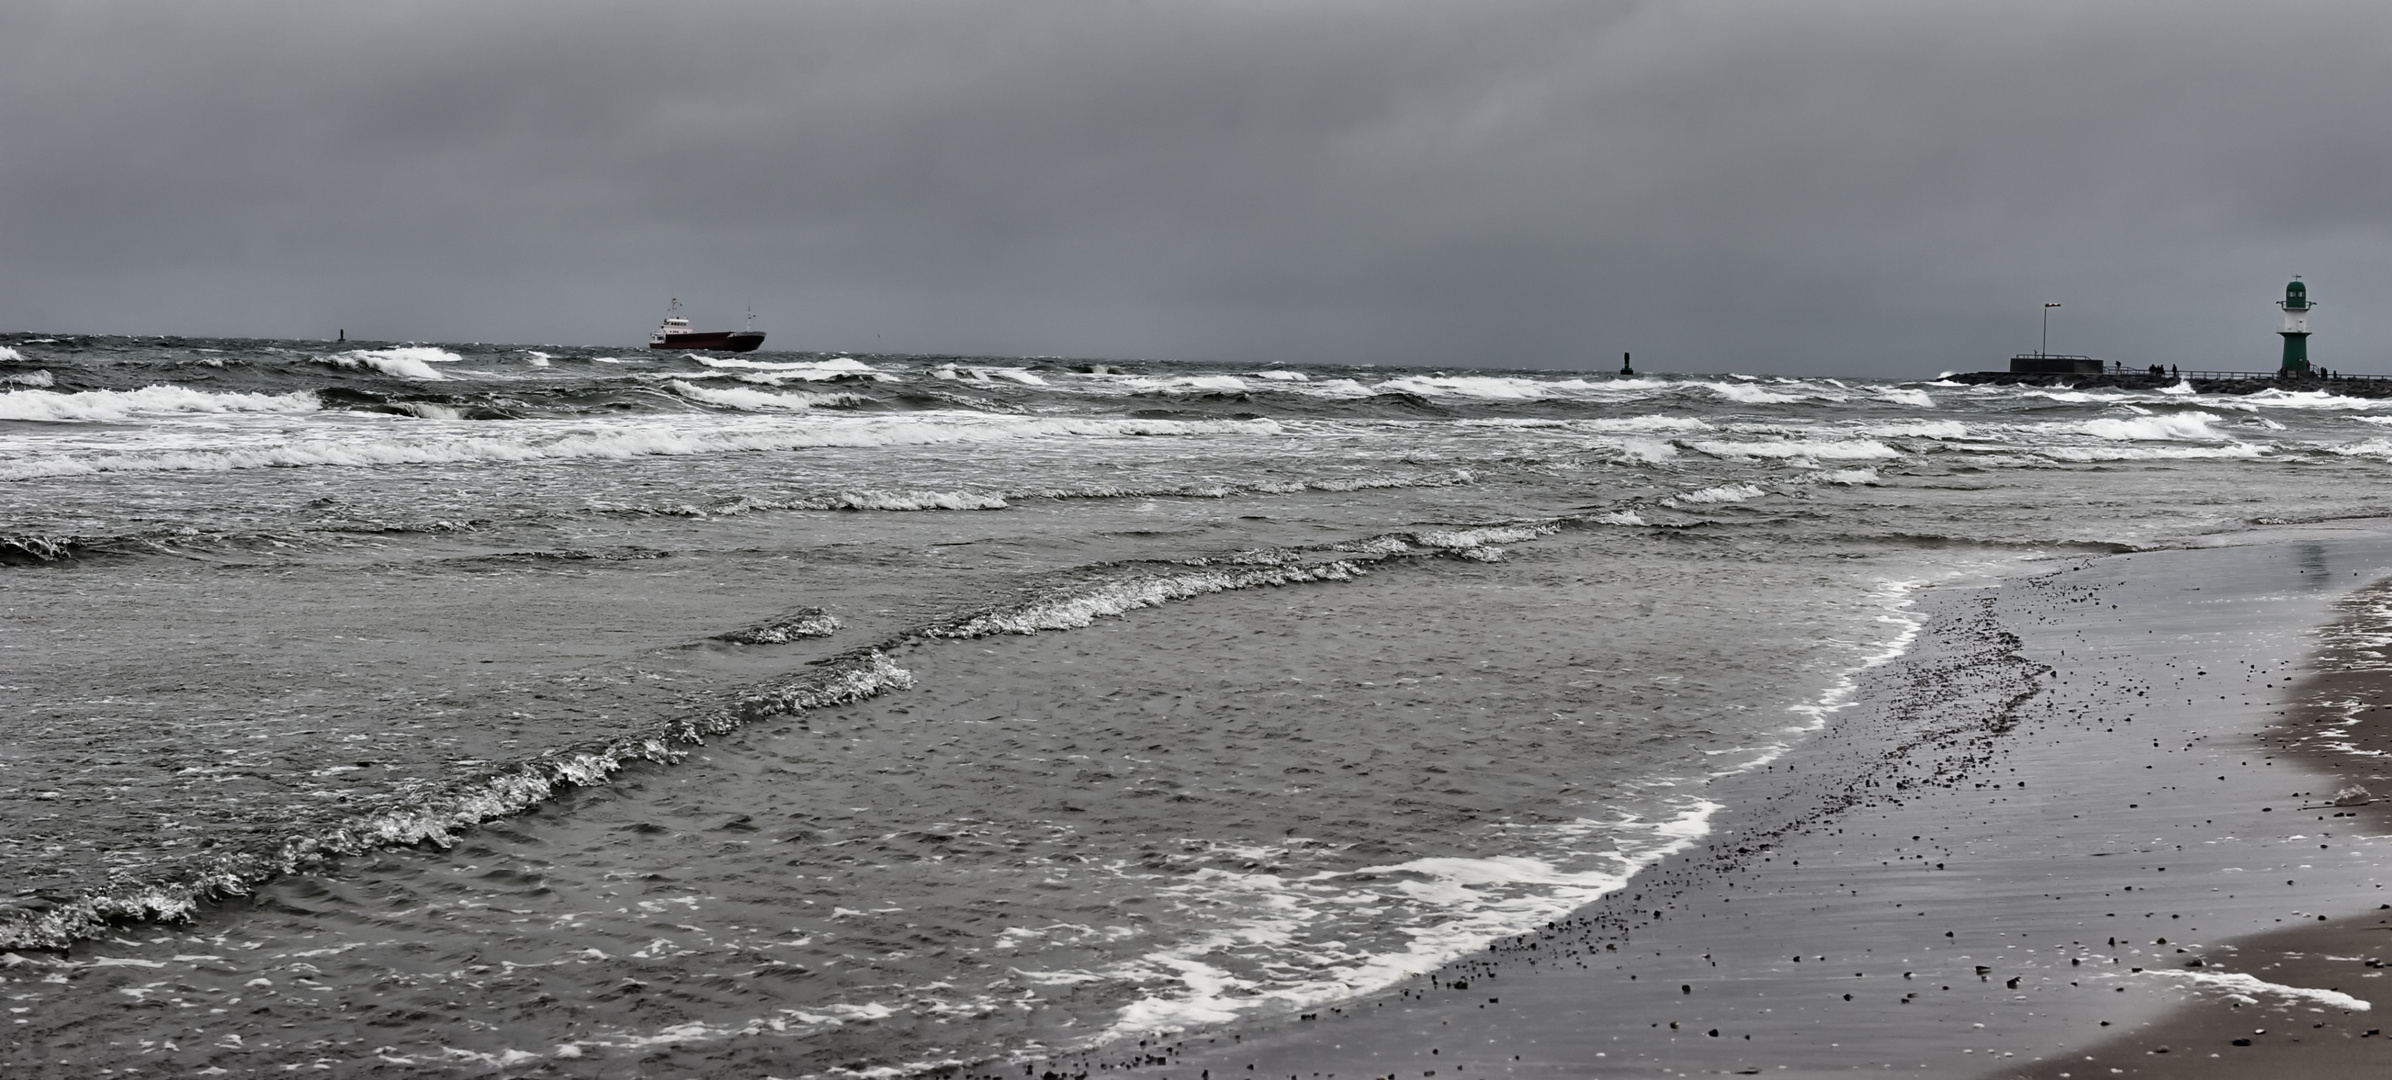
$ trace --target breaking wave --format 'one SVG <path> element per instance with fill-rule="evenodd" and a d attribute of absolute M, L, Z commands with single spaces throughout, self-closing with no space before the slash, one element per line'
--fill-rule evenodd
<path fill-rule="evenodd" d="M 869 400 L 853 394 L 817 394 L 802 392 L 773 393 L 734 387 L 708 388 L 680 380 L 671 380 L 668 384 L 673 391 L 688 400 L 745 411 L 801 411 L 819 408 L 849 408 L 867 404 Z"/>
<path fill-rule="evenodd" d="M 436 363 L 453 363 L 464 359 L 457 354 L 436 348 L 419 346 L 405 346 L 381 350 L 354 350 L 323 357 L 324 362 L 343 367 L 375 370 L 398 377 L 423 381 L 441 381 L 449 378 L 429 365 Z"/>
<path fill-rule="evenodd" d="M 43 389 L 25 389 L 0 392 L 0 419 L 44 421 L 116 421 L 145 415 L 255 413 L 302 413 L 320 410 L 320 401 L 313 393 L 302 391 L 280 394 L 199 391 L 171 385 L 156 385 L 128 391 L 96 390 L 64 393 Z"/>
<path fill-rule="evenodd" d="M 1041 419 L 963 415 L 913 414 L 905 419 L 855 418 L 779 421 L 753 416 L 746 425 L 681 426 L 649 420 L 613 424 L 525 421 L 502 432 L 416 436 L 386 430 L 377 438 L 325 434 L 249 447 L 198 450 L 162 449 L 35 454 L 0 464 L 0 481 L 117 472 L 210 471 L 299 466 L 375 466 L 457 462 L 518 462 L 565 459 L 614 459 L 831 447 L 952 445 L 1030 438 L 1164 436 L 1222 433 L 1271 434 L 1281 429 L 1270 420 Z"/>
<path fill-rule="evenodd" d="M 322 867 L 336 858 L 420 843 L 446 848 L 476 825 L 523 812 L 570 788 L 600 785 L 633 763 L 673 764 L 713 737 L 762 721 L 858 702 L 915 685 L 915 678 L 887 655 L 911 641 L 974 638 L 1086 627 L 1102 617 L 1219 592 L 1313 582 L 1352 580 L 1366 571 L 1351 559 L 1305 565 L 1288 556 L 1253 553 L 1221 568 L 1196 565 L 1069 586 L 1021 604 L 992 608 L 902 633 L 887 641 L 817 663 L 819 670 L 784 683 L 751 689 L 724 707 L 663 723 L 647 730 L 541 754 L 399 809 L 358 818 L 318 833 L 286 839 L 273 853 L 230 855 L 190 878 L 123 885 L 36 912 L 0 918 L 0 948 L 62 948 L 122 921 L 185 921 L 208 902 L 245 894 L 272 878 Z M 766 644 L 830 633 L 838 621 L 819 609 L 803 609 L 717 639 Z"/>
<path fill-rule="evenodd" d="M 392 847 L 422 844 L 451 847 L 459 833 L 483 823 L 522 812 L 569 788 L 597 785 L 635 762 L 671 764 L 710 737 L 762 720 L 859 701 L 913 685 L 913 676 L 875 649 L 843 658 L 788 684 L 751 691 L 726 708 L 662 725 L 652 730 L 547 754 L 486 775 L 455 790 L 424 799 L 409 807 L 356 819 L 320 834 L 289 838 L 276 852 L 230 856 L 198 875 L 182 880 L 134 884 L 77 899 L 45 911 L 0 921 L 0 948 L 64 948 L 75 940 L 96 935 L 116 921 L 184 921 L 210 901 L 242 895 L 273 878 L 323 866 L 336 858 Z"/>
<path fill-rule="evenodd" d="M 1718 458 L 1810 459 L 1821 460 L 1864 460 L 1899 458 L 1901 452 L 1874 440 L 1775 440 L 1751 442 L 1732 442 L 1712 440 L 1693 442 L 1691 448 Z"/>
<path fill-rule="evenodd" d="M 2221 419 L 2214 414 L 2203 412 L 2182 413 L 2125 418 L 2099 418 L 2081 422 L 2075 427 L 2083 433 L 2101 438 L 2126 441 L 2153 441 L 2176 440 L 2199 441 L 2227 441 L 2227 437 L 2213 430 L 2210 425 Z"/>

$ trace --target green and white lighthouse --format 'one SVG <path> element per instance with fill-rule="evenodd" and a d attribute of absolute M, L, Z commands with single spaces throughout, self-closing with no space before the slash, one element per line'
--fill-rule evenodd
<path fill-rule="evenodd" d="M 2310 369 L 2306 348 L 2306 340 L 2309 335 L 2305 319 L 2311 307 L 2307 297 L 2304 283 L 2296 276 L 2286 287 L 2285 298 L 2279 305 L 2284 314 L 2284 328 L 2279 332 L 2284 341 L 2280 376 L 2305 377 Z"/>

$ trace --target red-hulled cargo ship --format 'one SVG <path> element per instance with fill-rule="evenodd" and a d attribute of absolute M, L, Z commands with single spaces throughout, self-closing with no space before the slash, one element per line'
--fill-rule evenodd
<path fill-rule="evenodd" d="M 667 315 L 662 324 L 650 337 L 649 348 L 658 349 L 745 352 L 759 349 L 766 335 L 752 329 L 752 311 L 748 317 L 748 328 L 740 331 L 693 331 L 687 319 L 678 315 L 680 305 L 677 298 L 670 301 Z"/>

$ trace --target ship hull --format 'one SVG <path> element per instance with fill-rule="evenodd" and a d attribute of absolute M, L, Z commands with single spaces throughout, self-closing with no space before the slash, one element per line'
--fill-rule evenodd
<path fill-rule="evenodd" d="M 652 339 L 649 345 L 650 349 L 743 352 L 753 351 L 760 347 L 765 337 L 764 332 L 746 331 L 724 332 L 693 332 L 660 335 Z"/>

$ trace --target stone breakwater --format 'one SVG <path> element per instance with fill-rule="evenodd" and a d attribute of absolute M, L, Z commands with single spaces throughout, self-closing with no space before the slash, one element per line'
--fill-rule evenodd
<path fill-rule="evenodd" d="M 2280 378 L 2257 374 L 2222 377 L 2200 374 L 2192 376 L 2156 375 L 2133 372 L 2096 374 L 2026 373 L 1986 371 L 1956 373 L 1945 376 L 1943 381 L 1967 385 L 2028 386 L 2076 390 L 2099 389 L 2159 391 L 2188 387 L 2191 393 L 2247 395 L 2271 390 L 2298 393 L 2329 393 L 2347 398 L 2392 399 L 2392 377 L 2359 375 L 2351 376 Z"/>

